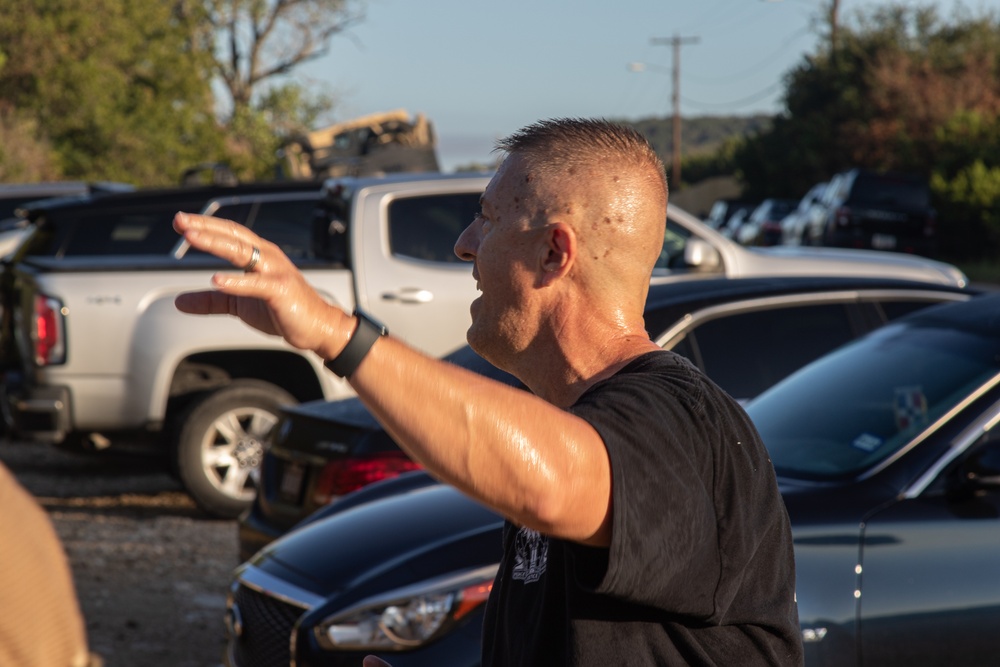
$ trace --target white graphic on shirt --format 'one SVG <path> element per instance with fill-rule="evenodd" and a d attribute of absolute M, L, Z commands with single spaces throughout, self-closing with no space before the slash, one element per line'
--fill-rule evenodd
<path fill-rule="evenodd" d="M 521 527 L 518 532 L 515 539 L 515 553 L 512 577 L 516 580 L 521 580 L 525 583 L 533 583 L 538 581 L 544 573 L 546 569 L 548 549 L 548 540 L 538 532 L 529 528 Z"/>

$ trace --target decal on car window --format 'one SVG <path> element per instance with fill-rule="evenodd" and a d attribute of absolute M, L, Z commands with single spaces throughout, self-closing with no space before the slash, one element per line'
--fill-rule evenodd
<path fill-rule="evenodd" d="M 921 386 L 896 387 L 894 391 L 893 411 L 897 427 L 901 432 L 927 423 L 928 403 Z"/>

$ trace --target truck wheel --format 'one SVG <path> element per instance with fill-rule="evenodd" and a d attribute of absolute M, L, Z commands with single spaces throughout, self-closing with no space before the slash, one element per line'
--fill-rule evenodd
<path fill-rule="evenodd" d="M 181 416 L 174 455 L 180 479 L 200 508 L 212 515 L 224 518 L 235 518 L 252 503 L 255 493 L 255 478 L 264 453 L 264 438 L 277 421 L 280 407 L 296 403 L 294 397 L 274 384 L 255 380 L 236 380 L 224 388 L 214 391 L 195 403 Z"/>

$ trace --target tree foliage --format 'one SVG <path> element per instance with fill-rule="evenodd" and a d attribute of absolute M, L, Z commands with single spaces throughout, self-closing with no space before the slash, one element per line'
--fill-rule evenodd
<path fill-rule="evenodd" d="M 301 64 L 325 56 L 332 38 L 363 19 L 362 6 L 358 0 L 201 0 L 202 4 L 188 10 L 189 16 L 203 16 L 204 26 L 200 33 L 201 46 L 216 53 L 214 68 L 229 94 L 233 118 L 250 108 L 254 100 L 269 83 L 290 73 Z"/>
<path fill-rule="evenodd" d="M 975 225 L 968 221 L 973 212 L 1000 208 L 994 186 L 1000 159 L 996 137 L 1000 106 L 1000 20 L 995 13 L 972 14 L 960 7 L 949 23 L 943 20 L 934 8 L 888 5 L 861 12 L 839 30 L 837 41 L 832 48 L 806 58 L 786 76 L 785 111 L 776 118 L 771 129 L 753 136 L 735 151 L 735 162 L 749 197 L 800 196 L 812 185 L 850 167 L 916 172 L 933 181 L 942 219 L 942 235 L 964 233 L 945 241 L 955 253 L 963 253 L 962 244 L 975 244 L 994 233 L 986 230 L 1000 223 L 980 214 Z M 963 215 L 959 223 L 949 217 Z"/>
<path fill-rule="evenodd" d="M 325 90 L 313 91 L 286 77 L 301 65 L 326 55 L 332 39 L 363 19 L 363 0 L 188 0 L 187 15 L 200 17 L 201 31 L 195 36 L 201 48 L 214 52 L 213 70 L 228 96 L 221 104 L 226 111 L 220 114 L 227 136 L 227 147 L 234 170 L 243 179 L 272 176 L 277 165 L 276 152 L 286 137 L 310 130 L 317 119 L 329 112 L 334 102 Z"/>
<path fill-rule="evenodd" d="M 312 93 L 293 81 L 271 87 L 248 107 L 242 108 L 228 120 L 227 149 L 232 170 L 243 180 L 275 178 L 278 161 L 278 153 L 287 137 L 308 132 L 333 105 L 332 98 L 322 93 Z"/>
<path fill-rule="evenodd" d="M 8 57 L 0 75 L 0 101 L 35 123 L 42 143 L 51 143 L 60 175 L 67 178 L 120 180 L 141 184 L 158 184 L 176 180 L 186 165 L 219 157 L 222 145 L 213 111 L 214 102 L 210 85 L 212 54 L 192 49 L 192 29 L 171 4 L 130 0 L 47 0 L 27 3 L 19 0 L 0 0 L 0 40 Z"/>

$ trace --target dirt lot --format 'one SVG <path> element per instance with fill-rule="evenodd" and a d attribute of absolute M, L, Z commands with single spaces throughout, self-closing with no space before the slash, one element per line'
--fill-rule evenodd
<path fill-rule="evenodd" d="M 49 512 L 68 553 L 71 562 L 92 649 L 103 657 L 106 667 L 215 667 L 220 664 L 224 645 L 223 615 L 228 578 L 237 561 L 236 522 L 212 519 L 201 513 L 168 472 L 162 459 L 136 453 L 69 454 L 50 446 L 0 441 L 0 458 Z"/>

